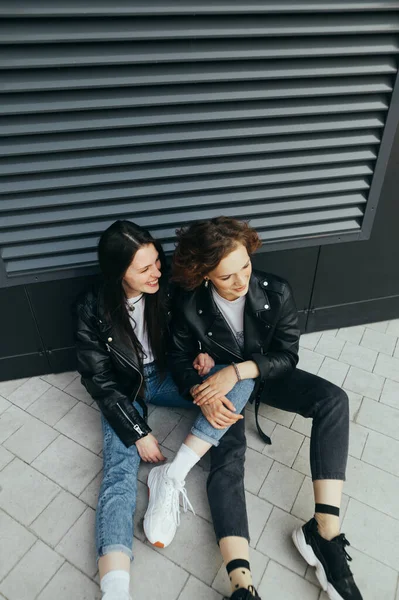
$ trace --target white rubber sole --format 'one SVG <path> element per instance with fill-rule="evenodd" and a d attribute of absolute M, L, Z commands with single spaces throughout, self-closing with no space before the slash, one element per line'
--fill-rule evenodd
<path fill-rule="evenodd" d="M 327 594 L 330 600 L 344 600 L 342 597 L 328 581 L 323 565 L 316 556 L 312 548 L 306 541 L 302 528 L 298 528 L 292 532 L 292 538 L 295 546 L 304 559 L 308 564 L 316 569 L 316 576 L 322 588 Z"/>

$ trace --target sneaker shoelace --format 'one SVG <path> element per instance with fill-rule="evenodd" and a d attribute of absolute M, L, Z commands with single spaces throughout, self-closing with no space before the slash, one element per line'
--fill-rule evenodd
<path fill-rule="evenodd" d="M 342 558 L 340 562 L 341 564 L 341 568 L 346 575 L 353 575 L 349 567 L 348 562 L 352 562 L 352 557 L 348 553 L 346 549 L 347 546 L 350 546 L 350 543 L 345 536 L 345 534 L 340 534 L 333 540 L 340 549 L 340 554 Z"/>
<path fill-rule="evenodd" d="M 182 497 L 183 511 L 186 512 L 189 508 L 195 516 L 195 512 L 194 509 L 188 498 L 186 489 L 183 485 L 176 482 L 170 482 L 167 489 L 168 489 L 167 495 L 165 500 L 164 509 L 165 514 L 169 514 L 172 513 L 176 525 L 180 525 L 180 494 Z"/>

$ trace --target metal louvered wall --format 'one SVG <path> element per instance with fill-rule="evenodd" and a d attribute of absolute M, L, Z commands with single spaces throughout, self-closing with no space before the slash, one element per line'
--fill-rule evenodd
<path fill-rule="evenodd" d="M 399 41 L 399 1 L 316 2 L 212 0 L 171 1 L 97 0 L 55 2 L 51 0 L 3 0 L 0 7 L 0 252 L 0 286 L 82 274 L 95 263 L 98 234 L 116 218 L 129 218 L 147 227 L 172 250 L 175 227 L 193 220 L 221 214 L 250 219 L 268 247 L 279 248 L 367 238 L 370 231 L 399 114 L 399 85 L 395 87 Z"/>

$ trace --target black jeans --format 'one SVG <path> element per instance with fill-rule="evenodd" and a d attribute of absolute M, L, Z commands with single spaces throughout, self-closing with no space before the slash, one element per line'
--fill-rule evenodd
<path fill-rule="evenodd" d="M 286 378 L 268 381 L 263 391 L 262 402 L 271 406 L 313 419 L 310 447 L 310 461 L 313 480 L 326 479 L 344 480 L 348 453 L 349 429 L 349 411 L 347 395 L 341 388 L 315 375 L 296 369 Z M 207 483 L 208 498 L 217 540 L 227 536 L 239 536 L 249 539 L 244 487 L 244 467 L 246 444 L 243 419 L 228 430 L 218 447 L 211 450 L 211 468 Z"/>

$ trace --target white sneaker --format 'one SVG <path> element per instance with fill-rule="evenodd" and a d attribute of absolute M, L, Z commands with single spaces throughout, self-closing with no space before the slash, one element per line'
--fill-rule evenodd
<path fill-rule="evenodd" d="M 189 508 L 195 514 L 192 506 L 188 499 L 186 491 L 184 487 L 184 482 L 178 482 L 167 475 L 168 465 L 162 465 L 151 470 L 149 474 L 147 483 L 149 490 L 149 504 L 144 517 L 144 531 L 146 536 L 150 543 L 160 548 L 165 548 L 171 543 L 176 533 L 178 525 L 180 524 L 180 506 L 179 501 L 180 493 L 182 496 L 184 513 Z"/>

